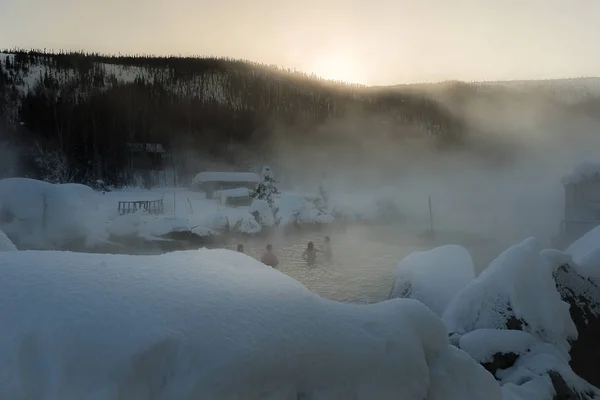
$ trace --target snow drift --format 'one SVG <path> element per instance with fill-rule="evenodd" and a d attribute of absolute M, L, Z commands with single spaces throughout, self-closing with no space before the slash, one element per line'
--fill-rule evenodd
<path fill-rule="evenodd" d="M 108 236 L 105 227 L 106 218 L 99 209 L 97 199 L 93 190 L 88 186 L 76 184 L 53 184 L 25 178 L 9 178 L 0 180 L 0 227 L 17 245 L 26 248 L 51 249 L 60 248 L 69 243 L 80 241 L 89 246 L 104 242 Z"/>
<path fill-rule="evenodd" d="M 391 296 L 392 298 L 399 297 L 418 299 L 441 317 L 446 307 L 456 294 L 475 278 L 475 268 L 469 252 L 463 247 L 455 245 L 446 245 L 427 251 L 414 252 L 400 261 L 395 271 L 395 281 Z"/>
<path fill-rule="evenodd" d="M 292 279 L 242 254 L 228 251 L 203 249 L 155 256 L 102 255 L 58 252 L 0 252 L 0 398 L 71 399 L 229 399 L 343 399 L 500 399 L 500 390 L 492 376 L 463 352 L 449 345 L 446 330 L 438 317 L 416 300 L 396 299 L 368 306 L 338 303 L 320 298 Z"/>

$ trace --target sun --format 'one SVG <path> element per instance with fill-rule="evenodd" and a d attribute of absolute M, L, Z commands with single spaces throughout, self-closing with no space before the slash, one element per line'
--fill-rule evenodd
<path fill-rule="evenodd" d="M 341 81 L 348 83 L 363 83 L 363 76 L 359 63 L 350 57 L 340 54 L 332 54 L 324 55 L 316 59 L 310 71 L 323 79 Z"/>

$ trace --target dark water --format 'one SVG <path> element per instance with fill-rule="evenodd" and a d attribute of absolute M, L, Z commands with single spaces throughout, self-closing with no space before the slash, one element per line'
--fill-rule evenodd
<path fill-rule="evenodd" d="M 401 259 L 414 251 L 427 250 L 442 244 L 459 244 L 465 246 L 471 253 L 479 273 L 501 251 L 505 249 L 504 245 L 490 240 L 484 240 L 479 237 L 453 233 L 439 233 L 432 238 L 425 238 L 417 233 L 407 232 L 402 226 L 352 226 L 344 230 L 333 230 L 320 232 L 298 233 L 286 236 L 276 234 L 269 238 L 255 238 L 238 241 L 244 245 L 246 253 L 259 260 L 267 243 L 271 243 L 280 261 L 279 270 L 302 283 L 313 292 L 325 298 L 340 301 L 358 303 L 372 303 L 387 299 L 394 282 L 394 268 Z M 325 235 L 331 235 L 333 258 L 327 262 L 321 254 L 317 254 L 317 264 L 309 267 L 301 256 L 309 240 L 313 241 L 317 247 L 323 245 Z M 227 244 L 230 249 L 235 249 L 237 242 Z"/>

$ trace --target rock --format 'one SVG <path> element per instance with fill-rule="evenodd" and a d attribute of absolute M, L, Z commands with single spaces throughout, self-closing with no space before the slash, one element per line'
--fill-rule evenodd
<path fill-rule="evenodd" d="M 570 315 L 577 328 L 578 334 L 578 339 L 571 342 L 570 354 L 571 358 L 570 365 L 574 372 L 596 387 L 600 387 L 600 339 L 600 319 L 599 315 L 600 307 L 600 287 L 597 283 L 580 275 L 569 265 L 561 265 L 554 274 L 557 288 L 563 300 L 570 305 Z"/>
<path fill-rule="evenodd" d="M 495 376 L 496 372 L 499 370 L 503 370 L 512 367 L 519 357 L 519 355 L 515 353 L 509 352 L 511 353 L 497 353 L 493 355 L 493 360 L 490 362 L 486 362 L 480 363 L 483 367 Z"/>
<path fill-rule="evenodd" d="M 594 393 L 580 393 L 576 392 L 573 388 L 569 387 L 562 376 L 558 372 L 554 371 L 548 371 L 548 375 L 552 382 L 555 392 L 556 392 L 552 400 L 590 400 L 595 399 Z"/>

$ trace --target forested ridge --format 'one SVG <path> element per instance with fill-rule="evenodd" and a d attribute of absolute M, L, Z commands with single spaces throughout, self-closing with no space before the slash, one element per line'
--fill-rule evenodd
<path fill-rule="evenodd" d="M 461 123 L 436 101 L 426 96 L 394 89 L 368 89 L 361 86 L 327 81 L 302 73 L 240 60 L 196 57 L 114 56 L 90 53 L 33 51 L 14 49 L 0 53 L 0 114 L 3 142 L 23 150 L 19 161 L 32 174 L 44 174 L 49 160 L 60 160 L 70 172 L 68 180 L 83 182 L 100 178 L 115 184 L 123 184 L 131 180 L 131 144 L 160 144 L 170 156 L 168 164 L 184 176 L 194 172 L 193 158 L 209 157 L 243 167 L 252 159 L 269 159 L 274 139 L 302 143 L 329 143 L 333 140 L 340 146 L 361 147 L 356 134 L 372 139 L 381 134 L 398 138 L 421 136 L 452 143 L 460 139 Z M 366 121 L 378 125 L 368 129 L 363 125 L 345 140 L 344 132 L 337 131 L 335 121 L 346 122 L 343 126 L 353 126 L 352 121 Z"/>

